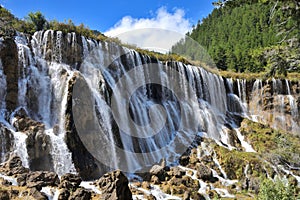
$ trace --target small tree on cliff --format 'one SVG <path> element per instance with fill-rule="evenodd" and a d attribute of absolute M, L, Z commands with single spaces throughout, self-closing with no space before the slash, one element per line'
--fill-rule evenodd
<path fill-rule="evenodd" d="M 43 30 L 45 27 L 46 29 L 47 21 L 43 15 L 39 10 L 38 12 L 34 13 L 30 12 L 28 15 L 28 17 L 29 21 L 33 23 L 35 27 L 35 31 Z"/>

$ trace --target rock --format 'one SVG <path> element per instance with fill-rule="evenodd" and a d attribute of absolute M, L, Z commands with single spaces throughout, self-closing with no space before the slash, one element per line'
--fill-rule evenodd
<path fill-rule="evenodd" d="M 102 192 L 102 195 L 105 200 L 128 200 L 132 199 L 132 194 L 128 186 L 128 180 L 126 176 L 120 171 L 119 170 L 105 174 L 96 182 L 96 184 Z"/>
<path fill-rule="evenodd" d="M 77 189 L 69 198 L 69 200 L 90 200 L 91 198 L 91 192 L 85 189 L 81 188 L 77 188 Z"/>
<path fill-rule="evenodd" d="M 30 170 L 22 166 L 22 162 L 20 158 L 21 157 L 15 156 L 17 155 L 12 155 L 6 162 L 1 164 L 0 167 L 0 172 L 5 174 L 9 176 L 22 174 L 30 172 L 28 171 Z"/>
<path fill-rule="evenodd" d="M 210 168 L 206 166 L 201 163 L 199 163 L 196 165 L 197 169 L 197 177 L 202 180 L 205 181 L 210 181 L 213 177 L 213 176 L 212 172 Z"/>
<path fill-rule="evenodd" d="M 17 176 L 17 181 L 19 186 L 25 186 L 26 184 L 27 174 L 21 174 Z"/>
<path fill-rule="evenodd" d="M 0 185 L 5 186 L 9 186 L 13 184 L 7 180 L 3 179 L 5 178 L 0 177 Z M 0 199 L 1 199 L 1 198 L 0 197 Z"/>
<path fill-rule="evenodd" d="M 214 190 L 210 190 L 208 193 L 209 197 L 212 199 L 219 199 L 220 197 L 218 193 Z M 196 199 L 200 199 L 202 198 L 198 198 Z M 202 199 L 204 200 L 206 198 Z M 199 195 L 198 193 L 197 196 Z M 202 196 L 201 193 L 200 195 Z"/>
<path fill-rule="evenodd" d="M 61 189 L 58 197 L 58 200 L 65 200 L 69 198 L 70 194 L 70 193 L 67 189 L 63 188 L 65 189 Z"/>
<path fill-rule="evenodd" d="M 197 200 L 206 200 L 206 199 L 202 194 L 196 193 L 192 195 L 192 199 Z"/>
<path fill-rule="evenodd" d="M 24 132 L 28 131 L 31 132 L 36 132 L 41 131 L 39 132 L 44 132 L 45 128 L 45 125 L 43 123 L 39 122 L 36 121 L 28 117 L 24 117 L 24 116 L 22 113 L 21 116 L 16 115 L 18 114 L 18 113 L 15 115 L 15 119 L 13 125 L 16 129 L 17 131 Z"/>
<path fill-rule="evenodd" d="M 49 171 L 53 171 L 53 163 L 51 153 L 51 141 L 49 136 L 45 134 L 43 130 L 38 130 L 38 128 L 35 129 L 28 132 L 28 136 L 26 140 L 27 150 L 29 159 L 30 169 L 34 171 L 40 171 L 38 170 Z"/>
<path fill-rule="evenodd" d="M 34 199 L 39 200 L 48 200 L 47 196 L 46 195 L 35 188 L 33 188 L 30 190 L 30 194 Z"/>
<path fill-rule="evenodd" d="M 44 170 L 45 171 L 53 171 L 53 166 L 51 153 L 51 143 L 50 138 L 45 132 L 45 126 L 43 123 L 35 121 L 30 118 L 25 116 L 25 112 L 20 109 L 15 115 L 13 126 L 15 127 L 17 131 L 24 132 L 28 136 L 26 140 L 27 151 L 29 160 L 30 169 L 34 171 Z"/>
<path fill-rule="evenodd" d="M 189 156 L 181 156 L 179 160 L 180 165 L 185 166 L 187 166 L 189 164 L 189 160 L 190 160 Z"/>
<path fill-rule="evenodd" d="M 260 186 L 260 179 L 257 177 L 251 177 L 249 178 L 245 178 L 243 182 L 242 183 L 242 189 L 251 191 L 252 192 L 256 192 L 254 193 L 258 194 Z"/>
<path fill-rule="evenodd" d="M 237 134 L 235 130 L 233 129 L 228 129 L 227 134 L 228 132 L 228 143 L 232 146 L 236 147 L 236 148 L 240 149 L 242 148 L 241 146 L 241 142 L 237 136 Z"/>
<path fill-rule="evenodd" d="M 2 147 L 0 149 L 0 157 L 2 161 L 6 160 L 7 159 L 6 156 L 8 156 L 9 153 L 13 151 L 14 145 L 14 137 L 11 131 L 1 124 L 1 121 L 0 124 L 0 143 Z"/>
<path fill-rule="evenodd" d="M 153 175 L 151 178 L 151 183 L 156 184 L 161 184 L 161 182 L 157 176 Z"/>
<path fill-rule="evenodd" d="M 59 182 L 59 179 L 57 174 L 53 172 L 49 172 L 37 171 L 36 172 L 32 172 L 27 175 L 26 184 L 27 187 L 30 188 L 37 188 L 37 190 L 41 190 L 43 188 L 41 187 L 50 186 L 58 186 Z"/>
<path fill-rule="evenodd" d="M 199 187 L 200 189 L 199 181 L 193 179 L 189 176 L 183 176 L 181 180 L 182 180 L 182 184 L 189 188 L 189 189 L 193 189 L 193 191 L 198 191 Z"/>
<path fill-rule="evenodd" d="M 60 183 L 59 188 L 64 188 L 70 191 L 75 191 L 79 186 L 82 181 L 82 179 L 77 175 L 68 173 L 68 174 L 63 175 L 60 180 Z"/>
<path fill-rule="evenodd" d="M 145 181 L 143 182 L 142 183 L 142 188 L 147 190 L 151 189 L 151 186 L 149 182 Z"/>
<path fill-rule="evenodd" d="M 18 83 L 19 77 L 18 56 L 18 49 L 13 37 L 12 38 L 8 38 L 4 40 L 2 44 L 3 44 L 1 49 L 0 47 L 0 58 L 2 62 L 4 74 L 6 75 L 7 89 L 7 93 L 5 98 L 7 110 L 11 112 L 15 110 L 18 104 Z"/>
<path fill-rule="evenodd" d="M 149 172 L 152 177 L 154 175 L 158 177 L 160 181 L 164 181 L 165 179 L 165 171 L 163 166 L 158 165 L 154 165 L 150 170 Z"/>
<path fill-rule="evenodd" d="M 0 189 L 0 199 L 3 200 L 10 200 L 10 196 L 8 191 L 6 190 L 4 190 Z"/>
<path fill-rule="evenodd" d="M 186 172 L 180 168 L 178 167 L 172 167 L 168 173 L 167 174 L 172 177 L 173 176 L 177 178 L 180 178 L 186 174 Z"/>
<path fill-rule="evenodd" d="M 182 200 L 190 200 L 190 192 L 188 191 L 186 191 L 183 196 Z"/>
<path fill-rule="evenodd" d="M 147 196 L 146 195 L 146 200 L 156 200 L 156 197 L 151 194 Z"/>
<path fill-rule="evenodd" d="M 83 180 L 90 180 L 98 178 L 105 173 L 104 170 L 100 172 L 100 168 L 105 169 L 94 157 L 86 148 L 81 139 L 78 133 L 79 128 L 79 132 L 87 129 L 87 127 L 91 128 L 91 125 L 87 123 L 93 121 L 93 110 L 90 108 L 91 102 L 85 102 L 85 107 L 79 107 L 77 106 L 73 107 L 72 95 L 74 95 L 73 88 L 76 83 L 76 87 L 79 87 L 80 89 L 89 91 L 88 86 L 84 79 L 80 75 L 75 73 L 69 84 L 67 101 L 66 120 L 65 126 L 66 130 L 66 142 L 69 149 L 72 153 L 72 160 L 78 173 Z M 80 121 L 82 130 L 77 126 L 75 124 L 73 113 L 79 112 L 83 114 L 80 119 L 75 120 Z M 87 141 L 99 141 L 94 139 L 92 134 L 86 134 L 85 136 Z M 86 96 L 79 97 L 79 99 L 85 99 L 83 100 L 91 99 L 89 95 L 93 95 L 90 93 L 81 93 Z M 94 143 L 88 148 L 93 148 Z M 77 111 L 76 109 L 81 109 Z"/>

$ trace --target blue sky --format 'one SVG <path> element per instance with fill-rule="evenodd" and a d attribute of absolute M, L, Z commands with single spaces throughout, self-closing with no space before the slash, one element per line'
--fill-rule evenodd
<path fill-rule="evenodd" d="M 138 0 L 129 0 L 125 1 L 115 0 L 87 0 L 83 1 L 69 0 L 0 0 L 0 4 L 11 11 L 15 15 L 20 18 L 22 18 L 30 12 L 40 11 L 50 20 L 55 19 L 61 21 L 65 19 L 72 19 L 76 24 L 83 23 L 91 28 L 102 32 L 113 31 L 118 28 L 123 27 L 130 28 L 138 23 L 139 27 L 145 22 L 151 22 L 150 25 L 160 23 L 165 23 L 158 27 L 162 28 L 166 25 L 168 29 L 177 28 L 181 30 L 180 32 L 187 31 L 184 29 L 190 29 L 192 24 L 196 24 L 198 20 L 208 15 L 213 10 L 212 0 L 154 0 L 150 1 Z M 179 26 L 183 23 L 183 27 L 171 27 L 172 21 L 177 20 L 177 24 L 173 23 L 174 26 Z"/>

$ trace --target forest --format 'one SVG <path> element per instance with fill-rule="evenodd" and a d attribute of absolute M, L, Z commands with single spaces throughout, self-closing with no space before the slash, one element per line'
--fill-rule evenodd
<path fill-rule="evenodd" d="M 232 0 L 230 1 L 219 1 L 213 3 L 215 8 L 210 15 L 197 23 L 191 32 L 187 33 L 187 38 L 191 38 L 199 43 L 208 53 L 212 58 L 218 69 L 239 72 L 251 72 L 255 73 L 264 72 L 269 76 L 273 76 L 277 74 L 281 74 L 285 75 L 289 72 L 300 72 L 300 58 L 299 43 L 300 33 L 299 24 L 300 18 L 299 11 L 300 2 L 292 0 L 280 1 L 256 0 Z M 189 40 L 183 39 L 172 47 L 172 52 L 174 52 L 189 56 L 191 60 L 204 59 L 190 44 Z"/>

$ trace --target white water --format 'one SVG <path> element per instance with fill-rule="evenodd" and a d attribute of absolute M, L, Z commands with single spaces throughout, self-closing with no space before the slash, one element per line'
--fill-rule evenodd
<path fill-rule="evenodd" d="M 58 200 L 59 194 L 60 194 L 59 190 L 54 188 L 48 187 L 43 187 L 41 191 L 41 192 L 45 193 L 48 199 L 49 200 Z"/>
<path fill-rule="evenodd" d="M 46 31 L 44 35 L 39 32 L 34 35 L 31 41 L 31 44 L 33 48 L 33 54 L 29 47 L 27 38 L 20 34 L 14 39 L 18 48 L 18 52 L 20 73 L 18 84 L 18 109 L 22 107 L 24 108 L 32 119 L 43 122 L 45 124 L 46 128 L 45 134 L 50 135 L 51 145 L 51 154 L 53 161 L 55 171 L 60 175 L 70 172 L 75 172 L 75 168 L 72 162 L 72 157 L 64 141 L 65 131 L 64 127 L 65 121 L 65 113 L 67 102 L 68 81 L 72 78 L 73 71 L 69 70 L 67 66 L 56 63 L 49 63 L 44 60 L 47 53 L 46 50 L 47 43 L 49 38 L 54 40 L 53 31 Z M 14 136 L 15 148 L 15 152 L 20 156 L 24 166 L 29 167 L 27 150 L 26 147 L 26 134 L 11 130 Z M 62 62 L 62 51 L 61 42 L 62 34 L 58 31 L 57 39 L 53 48 L 55 56 L 53 58 L 55 61 Z M 29 103 L 28 94 L 29 88 L 31 91 L 31 96 L 36 97 L 37 101 L 37 107 L 32 107 Z M 5 85 L 4 79 L 1 78 L 0 85 L 0 92 L 2 95 L 2 90 L 6 88 Z M 62 77 L 61 70 L 65 69 L 69 73 L 66 79 Z M 53 129 L 58 123 L 59 131 L 57 136 L 53 131 Z M 2 64 L 0 70 L 0 77 L 2 74 Z M 14 114 L 12 114 L 11 124 L 13 124 L 13 118 Z M 7 123 L 7 127 L 11 127 L 11 125 Z M 0 99 L 1 103 L 6 101 Z M 3 108 L 3 104 L 1 104 L 0 108 Z"/>
<path fill-rule="evenodd" d="M 233 129 L 236 131 L 238 138 L 241 143 L 242 146 L 245 150 L 245 152 L 256 152 L 253 148 L 249 143 L 245 141 L 245 136 L 243 136 L 238 128 Z"/>
<path fill-rule="evenodd" d="M 18 182 L 17 182 L 16 178 L 15 178 L 1 174 L 0 173 L 0 177 L 3 178 L 3 179 L 8 181 L 12 183 L 13 186 L 18 186 Z"/>
<path fill-rule="evenodd" d="M 93 182 L 87 181 L 83 181 L 80 183 L 80 187 L 82 187 L 86 189 L 90 190 L 96 193 L 97 194 L 102 194 L 102 192 L 98 189 L 97 188 Z"/>
<path fill-rule="evenodd" d="M 28 159 L 28 155 L 27 151 L 26 144 L 27 135 L 21 132 L 16 132 L 12 130 L 10 131 L 13 133 L 14 139 L 14 146 L 15 152 L 21 159 L 23 166 L 28 168 L 29 166 Z"/>
<path fill-rule="evenodd" d="M 143 192 L 144 194 L 148 195 L 152 194 L 157 200 L 180 200 L 181 198 L 175 196 L 169 195 L 163 192 L 162 191 L 159 187 L 160 186 L 155 185 L 151 185 L 151 189 L 150 190 L 142 189 L 144 188 L 139 188 L 133 185 L 129 185 L 132 187 Z M 141 196 L 135 195 L 137 196 L 133 196 L 133 199 L 140 199 Z"/>
<path fill-rule="evenodd" d="M 130 134 L 144 139 L 159 129 L 162 134 L 143 140 L 136 141 L 124 134 L 120 134 L 120 140 L 125 150 L 134 152 L 136 148 L 144 152 L 151 150 L 151 154 L 143 154 L 141 159 L 125 154 L 120 161 L 114 145 L 110 145 L 110 156 L 112 168 L 119 168 L 120 162 L 127 163 L 129 169 L 136 170 L 145 165 L 152 165 L 153 160 L 158 161 L 163 158 L 174 157 L 174 161 L 177 155 L 176 147 L 172 147 L 160 152 L 154 151 L 171 142 L 175 134 L 179 135 L 180 141 L 188 146 L 190 140 L 182 136 L 182 133 L 193 134 L 199 132 L 205 132 L 207 137 L 214 139 L 217 143 L 230 149 L 236 148 L 229 145 L 229 138 L 223 125 L 228 124 L 228 113 L 237 112 L 233 107 L 241 107 L 243 113 L 235 113 L 243 116 L 249 113 L 250 117 L 255 121 L 266 122 L 260 101 L 264 97 L 263 84 L 262 80 L 256 80 L 251 91 L 247 91 L 247 80 L 237 80 L 237 94 L 233 94 L 233 81 L 228 79 L 230 91 L 226 91 L 224 79 L 218 75 L 212 74 L 201 68 L 183 64 L 167 62 L 166 66 L 159 62 L 156 74 L 161 84 L 169 88 L 174 80 L 178 85 L 178 91 L 185 98 L 175 101 L 176 95 L 166 90 L 159 92 L 149 87 L 143 86 L 149 81 L 152 74 L 151 65 L 145 64 L 144 68 L 138 69 L 138 67 L 149 60 L 149 56 L 142 56 L 135 51 L 120 47 L 112 43 L 105 42 L 101 43 L 81 37 L 83 48 L 82 57 L 89 60 L 90 54 L 95 54 L 90 59 L 91 64 L 90 68 L 81 67 L 80 71 L 62 62 L 67 59 L 64 56 L 64 43 L 65 39 L 75 55 L 78 43 L 75 33 L 65 35 L 60 32 L 48 31 L 35 33 L 30 42 L 25 36 L 19 34 L 15 40 L 18 47 L 20 74 L 18 84 L 18 107 L 23 107 L 28 113 L 29 117 L 46 125 L 46 134 L 50 136 L 51 144 L 51 155 L 54 161 L 54 169 L 60 175 L 67 172 L 75 172 L 75 168 L 72 162 L 72 156 L 65 142 L 65 115 L 67 103 L 68 83 L 75 72 L 80 74 L 86 81 L 93 95 L 95 102 L 95 107 L 101 117 L 102 127 L 110 141 L 114 140 L 112 128 L 113 117 L 110 107 L 112 99 L 106 99 L 108 92 L 107 88 L 114 89 L 115 85 L 122 88 L 121 92 L 132 89 L 137 82 L 143 85 L 132 95 L 130 101 L 120 96 L 117 100 L 118 105 L 116 109 L 124 123 L 125 130 Z M 297 105 L 288 81 L 283 82 L 275 79 L 269 82 L 276 89 L 274 97 L 281 105 L 279 110 L 273 110 L 273 115 L 278 114 L 278 127 L 283 126 L 287 128 L 285 121 L 290 119 L 284 117 L 284 103 L 287 98 L 291 109 L 293 130 L 300 130 L 296 119 L 299 115 Z M 6 121 L 4 116 L 5 112 L 6 79 L 0 60 L 0 121 Z M 21 157 L 25 164 L 28 157 L 25 144 L 26 134 L 13 132 L 17 144 L 24 144 L 20 149 L 16 144 L 16 151 Z M 251 146 L 237 130 L 237 135 L 243 146 L 247 152 L 255 152 Z M 190 119 L 195 119 L 197 124 L 180 131 L 178 127 L 183 124 L 188 124 Z M 162 110 L 156 109 L 152 119 L 149 110 L 158 105 Z M 111 68 L 107 69 L 114 59 L 126 53 L 124 59 L 115 60 Z M 189 98 L 196 96 L 196 101 L 191 105 L 187 103 Z M 154 119 L 165 126 L 151 126 Z M 128 110 L 124 111 L 124 104 L 129 104 L 132 114 Z M 177 77 L 174 71 L 175 68 L 182 76 Z M 257 100 L 253 106 L 247 100 Z M 282 92 L 286 83 L 287 95 Z M 36 100 L 29 99 L 29 92 L 31 97 L 36 97 Z M 125 81 L 118 85 L 121 79 Z M 181 103 L 180 110 L 177 103 Z M 162 95 L 157 99 L 157 94 Z M 226 174 L 222 172 L 225 179 Z M 131 77 L 128 71 L 132 72 Z M 31 101 L 36 101 L 33 105 Z M 235 105 L 230 105 L 232 101 Z"/>

